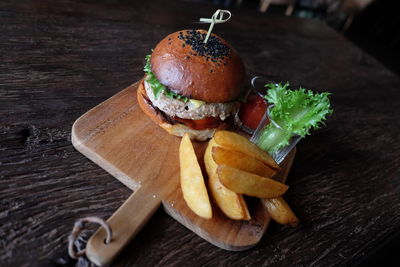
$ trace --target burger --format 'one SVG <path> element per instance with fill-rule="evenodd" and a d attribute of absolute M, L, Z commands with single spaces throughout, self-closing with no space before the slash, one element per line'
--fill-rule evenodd
<path fill-rule="evenodd" d="M 238 100 L 243 91 L 245 78 L 245 71 L 243 63 L 237 52 L 224 39 L 212 33 L 206 43 L 204 43 L 207 34 L 206 30 L 183 30 L 171 34 L 167 36 L 157 44 L 151 55 L 146 56 L 145 75 L 137 91 L 138 102 L 142 110 L 156 123 L 172 135 L 182 136 L 187 132 L 191 139 L 202 141 L 212 137 L 215 131 L 227 127 L 226 119 L 230 116 L 235 114 L 239 106 Z"/>

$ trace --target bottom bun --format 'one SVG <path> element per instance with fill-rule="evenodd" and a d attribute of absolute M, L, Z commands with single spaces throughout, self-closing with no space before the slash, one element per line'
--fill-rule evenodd
<path fill-rule="evenodd" d="M 139 105 L 146 115 L 162 128 L 170 134 L 181 137 L 186 133 L 189 135 L 190 139 L 200 141 L 204 141 L 208 139 L 213 137 L 214 133 L 218 130 L 224 129 L 228 128 L 226 123 L 221 123 L 219 127 L 215 128 L 206 129 L 200 130 L 195 130 L 183 124 L 169 122 L 168 120 L 162 112 L 155 108 L 153 106 L 148 98 L 144 87 L 143 80 L 142 79 L 137 90 L 137 97 Z"/>

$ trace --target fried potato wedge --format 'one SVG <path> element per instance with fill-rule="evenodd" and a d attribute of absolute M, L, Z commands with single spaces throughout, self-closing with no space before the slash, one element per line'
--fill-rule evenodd
<path fill-rule="evenodd" d="M 211 191 L 215 201 L 224 214 L 228 217 L 234 220 L 250 220 L 251 218 L 245 201 L 242 196 L 231 191 L 221 184 L 219 179 L 217 175 L 213 175 L 209 177 L 209 187 Z"/>
<path fill-rule="evenodd" d="M 228 189 L 223 185 L 221 183 L 218 177 L 217 170 L 217 165 L 212 157 L 212 147 L 216 146 L 215 140 L 211 139 L 208 144 L 207 148 L 204 155 L 204 159 L 206 170 L 208 174 L 209 180 L 209 188 L 213 197 L 215 201 L 218 206 L 226 216 L 232 219 L 237 220 L 250 220 L 250 215 L 246 204 L 242 196 Z"/>
<path fill-rule="evenodd" d="M 241 152 L 247 155 L 255 158 L 275 169 L 279 169 L 279 166 L 268 153 L 260 148 L 255 144 L 251 142 L 246 138 L 240 135 L 230 131 L 217 131 L 214 136 L 215 142 L 219 145 L 229 150 Z"/>
<path fill-rule="evenodd" d="M 218 176 L 222 184 L 229 189 L 239 194 L 243 194 L 256 197 L 263 198 L 274 198 L 282 196 L 286 192 L 289 187 L 286 185 L 273 180 L 272 179 L 247 172 L 225 165 L 220 165 L 217 169 Z"/>
<path fill-rule="evenodd" d="M 280 198 L 266 199 L 262 199 L 262 202 L 264 206 L 265 206 L 273 220 L 274 220 L 280 224 L 289 224 L 293 227 L 296 227 L 298 224 L 298 219 L 287 203 L 283 198 L 279 197 Z"/>
<path fill-rule="evenodd" d="M 199 163 L 198 162 L 193 146 L 191 142 L 188 134 L 185 134 L 182 139 L 180 145 L 179 151 L 180 169 L 180 182 L 183 195 L 185 201 L 189 207 L 194 213 L 203 218 L 208 219 L 212 218 L 212 210 L 206 187 Z"/>
<path fill-rule="evenodd" d="M 271 177 L 276 174 L 277 171 L 259 160 L 241 152 L 228 150 L 220 146 L 213 146 L 212 149 L 212 156 L 217 165 L 225 165 L 244 171 L 259 175 L 265 177 Z"/>

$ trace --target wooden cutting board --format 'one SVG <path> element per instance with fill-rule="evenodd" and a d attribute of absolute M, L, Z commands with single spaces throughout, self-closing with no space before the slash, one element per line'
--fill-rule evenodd
<path fill-rule="evenodd" d="M 223 249 L 237 251 L 248 249 L 257 244 L 263 235 L 271 219 L 265 209 L 257 199 L 251 199 L 249 207 L 252 218 L 250 221 L 236 221 L 229 219 L 213 204 L 213 217 L 209 220 L 203 219 L 194 214 L 188 207 L 183 199 L 179 181 L 179 164 L 178 149 L 181 138 L 170 135 L 149 119 L 141 110 L 136 99 L 136 92 L 139 81 L 89 111 L 79 118 L 74 124 L 72 130 L 72 142 L 76 149 L 108 172 L 135 192 L 108 221 L 113 231 L 113 239 L 108 245 L 104 245 L 105 231 L 99 229 L 88 242 L 86 254 L 95 263 L 102 265 L 109 263 L 121 249 L 140 229 L 144 225 L 161 203 L 167 213 L 189 229 L 211 243 Z M 290 169 L 295 154 L 293 150 L 281 165 L 282 169 L 277 178 L 284 182 Z M 194 142 L 194 146 L 200 162 L 203 163 L 203 154 L 208 142 Z"/>

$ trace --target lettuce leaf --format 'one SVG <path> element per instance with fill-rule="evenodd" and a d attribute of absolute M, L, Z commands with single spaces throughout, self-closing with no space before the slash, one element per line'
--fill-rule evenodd
<path fill-rule="evenodd" d="M 332 114 L 333 111 L 330 107 L 330 103 L 329 99 L 330 93 L 326 92 L 320 93 L 315 93 L 300 87 L 298 90 L 289 90 L 289 83 L 283 84 L 274 84 L 270 83 L 265 85 L 268 90 L 264 97 L 270 104 L 274 104 L 274 107 L 270 109 L 270 116 L 275 123 L 285 130 L 276 129 L 273 124 L 269 124 L 263 131 L 257 144 L 263 149 L 267 150 L 268 152 L 273 153 L 287 145 L 291 137 L 295 134 L 304 137 L 310 133 L 311 129 L 317 129 L 324 125 L 323 121 L 325 121 L 328 115 Z"/>

